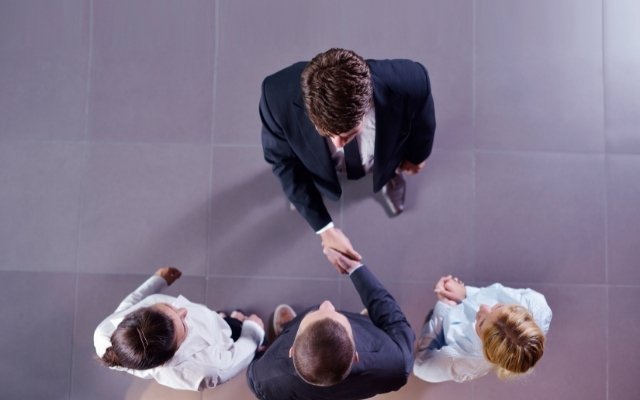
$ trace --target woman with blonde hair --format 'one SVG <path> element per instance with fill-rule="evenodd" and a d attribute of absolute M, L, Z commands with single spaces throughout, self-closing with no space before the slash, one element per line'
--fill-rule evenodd
<path fill-rule="evenodd" d="M 482 288 L 466 286 L 460 280 L 449 275 L 441 278 L 435 286 L 435 290 L 438 300 L 434 308 L 427 317 L 421 336 L 417 342 L 416 358 L 414 364 L 414 374 L 419 378 L 429 382 L 441 382 L 451 380 L 461 382 L 477 378 L 493 370 L 502 378 L 518 376 L 531 371 L 544 353 L 545 336 L 549 329 L 552 313 L 543 295 L 531 289 L 514 289 L 505 287 L 498 283 Z"/>

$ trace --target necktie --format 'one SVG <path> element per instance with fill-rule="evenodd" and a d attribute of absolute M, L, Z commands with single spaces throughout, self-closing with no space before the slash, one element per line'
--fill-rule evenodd
<path fill-rule="evenodd" d="M 353 138 L 351 141 L 344 146 L 345 164 L 348 179 L 353 180 L 359 179 L 365 175 L 365 171 L 363 166 L 362 161 L 357 142 L 357 138 Z"/>

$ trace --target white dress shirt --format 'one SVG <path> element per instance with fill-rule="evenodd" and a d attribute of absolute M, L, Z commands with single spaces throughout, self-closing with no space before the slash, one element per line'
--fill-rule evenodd
<path fill-rule="evenodd" d="M 375 108 L 371 106 L 371 108 L 364 117 L 364 123 L 362 131 L 352 140 L 357 140 L 359 150 L 365 172 L 369 173 L 373 167 L 375 146 L 375 129 L 376 125 L 375 112 Z M 340 148 L 336 147 L 330 138 L 326 138 L 326 139 L 336 171 L 341 175 L 346 175 L 346 170 L 344 156 L 344 148 Z"/>
<path fill-rule="evenodd" d="M 151 306 L 158 303 L 167 303 L 177 308 L 186 308 L 185 324 L 187 329 L 185 338 L 172 358 L 162 366 L 145 370 L 135 370 L 118 367 L 111 368 L 126 372 L 141 378 L 154 379 L 161 384 L 175 389 L 192 390 L 201 390 L 212 387 L 227 381 L 239 373 L 250 364 L 257 348 L 264 338 L 264 331 L 256 322 L 246 320 L 243 324 L 240 338 L 235 342 L 231 339 L 231 328 L 217 313 L 202 305 L 193 303 L 181 295 L 177 298 L 156 293 L 168 285 L 162 277 L 152 276 L 123 300 L 114 313 L 105 319 L 94 331 L 94 345 L 98 356 L 102 357 L 111 344 L 110 336 L 126 315 L 140 308 Z"/>
<path fill-rule="evenodd" d="M 531 289 L 514 289 L 505 287 L 498 283 L 484 288 L 466 287 L 468 297 L 459 304 L 451 306 L 440 301 L 436 303 L 431 319 L 425 324 L 418 342 L 416 358 L 414 364 L 414 373 L 417 377 L 429 382 L 439 382 L 451 380 L 462 382 L 485 375 L 495 367 L 484 356 L 482 343 L 475 329 L 475 318 L 480 306 L 484 304 L 491 307 L 496 304 L 519 304 L 530 312 L 538 326 L 547 334 L 552 317 L 552 313 L 543 295 Z"/>

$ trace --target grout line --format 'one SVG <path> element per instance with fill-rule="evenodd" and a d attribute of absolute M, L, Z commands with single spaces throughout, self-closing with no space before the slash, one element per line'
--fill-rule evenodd
<path fill-rule="evenodd" d="M 275 280 L 296 281 L 300 280 L 303 281 L 307 281 L 328 282 L 335 281 L 335 278 L 321 278 L 307 277 L 285 276 L 278 276 L 256 275 L 240 275 L 218 274 L 213 274 L 209 276 L 209 278 L 238 279 L 250 279 L 271 280 Z"/>
<path fill-rule="evenodd" d="M 477 78 L 476 74 L 477 62 L 477 8 L 476 0 L 472 1 L 472 77 L 471 81 L 472 103 L 471 117 L 472 129 L 472 142 L 471 163 L 472 186 L 471 235 L 472 242 L 471 245 L 471 274 L 474 279 L 477 279 L 476 270 L 477 272 L 477 240 L 476 236 L 477 210 L 477 163 L 476 122 L 477 90 L 476 86 Z"/>
<path fill-rule="evenodd" d="M 521 154 L 525 153 L 536 154 L 558 155 L 569 156 L 589 156 L 602 155 L 606 152 L 569 151 L 555 150 L 540 150 L 518 149 L 494 149 L 476 148 L 475 151 L 480 153 L 497 154 Z"/>
<path fill-rule="evenodd" d="M 257 148 L 262 149 L 262 146 L 259 144 L 234 144 L 216 143 L 218 144 L 214 144 L 214 147 L 235 148 Z"/>
<path fill-rule="evenodd" d="M 606 55 L 605 40 L 606 9 L 605 4 L 605 0 L 601 1 L 601 20 L 602 46 L 601 50 L 602 62 L 602 107 L 603 112 L 602 129 L 604 156 L 603 198 L 604 216 L 604 268 L 606 285 L 605 290 L 606 297 L 605 304 L 605 315 L 607 315 L 607 322 L 605 325 L 605 399 L 609 400 L 610 384 L 610 331 L 609 322 L 610 300 L 609 269 L 609 248 L 608 231 L 609 227 L 608 212 L 608 191 L 609 165 L 607 147 L 607 107 L 606 96 L 607 92 L 606 83 L 606 64 L 605 59 Z"/>
<path fill-rule="evenodd" d="M 74 352 L 75 334 L 79 318 L 78 313 L 80 271 L 79 258 L 82 226 L 82 222 L 85 206 L 85 201 L 84 190 L 88 177 L 89 142 L 90 118 L 90 99 L 92 86 L 93 52 L 94 27 L 93 22 L 94 5 L 93 0 L 88 0 L 88 45 L 85 98 L 82 149 L 82 159 L 81 168 L 83 168 L 83 172 L 80 179 L 77 206 L 76 237 L 75 249 L 74 272 L 74 307 L 70 339 L 71 343 L 71 351 L 69 377 L 69 386 L 68 390 L 69 398 L 72 398 L 74 382 Z"/>
<path fill-rule="evenodd" d="M 219 25 L 219 4 L 220 0 L 215 0 L 213 8 L 213 20 L 214 28 L 213 33 L 214 37 L 213 48 L 213 60 L 212 64 L 213 68 L 212 81 L 212 97 L 211 120 L 211 131 L 210 144 L 213 146 L 215 142 L 215 121 L 217 101 L 217 92 L 218 68 L 219 46 L 219 36 L 220 32 Z"/>
<path fill-rule="evenodd" d="M 212 202 L 213 194 L 213 175 L 214 153 L 215 119 L 216 99 L 217 66 L 218 44 L 219 46 L 218 37 L 219 32 L 218 21 L 218 7 L 219 1 L 215 0 L 213 8 L 214 37 L 213 56 L 213 69 L 211 89 L 212 89 L 211 121 L 210 144 L 210 149 L 209 170 L 207 219 L 205 255 L 205 269 L 204 273 L 205 279 L 205 295 L 204 293 L 205 305 L 208 301 L 210 264 L 211 260 L 210 252 L 211 240 L 213 236 L 213 206 Z"/>

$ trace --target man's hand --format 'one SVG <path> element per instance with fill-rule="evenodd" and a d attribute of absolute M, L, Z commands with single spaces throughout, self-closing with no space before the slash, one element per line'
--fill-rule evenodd
<path fill-rule="evenodd" d="M 326 230 L 320 234 L 323 250 L 332 249 L 337 251 L 347 257 L 357 261 L 361 260 L 360 254 L 355 251 L 350 241 L 340 229 L 333 227 Z M 329 261 L 336 266 L 331 259 Z"/>
<path fill-rule="evenodd" d="M 462 282 L 456 277 L 449 275 L 441 278 L 436 284 L 434 290 L 437 296 L 438 300 L 450 305 L 456 305 L 466 298 L 466 289 L 463 282 Z"/>
<path fill-rule="evenodd" d="M 155 273 L 156 276 L 160 276 L 161 277 L 166 281 L 168 285 L 170 285 L 182 275 L 181 271 L 176 268 L 170 267 L 162 267 L 164 268 L 159 268 Z"/>
<path fill-rule="evenodd" d="M 426 161 L 426 160 L 422 162 L 419 164 L 415 164 L 411 162 L 405 160 L 400 164 L 396 170 L 396 173 L 403 173 L 407 175 L 414 175 L 418 173 L 424 168 Z"/>
<path fill-rule="evenodd" d="M 354 260 L 347 257 L 343 254 L 333 249 L 329 248 L 325 248 L 323 251 L 330 263 L 334 265 L 338 273 L 343 274 L 348 274 L 362 262 Z"/>

